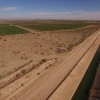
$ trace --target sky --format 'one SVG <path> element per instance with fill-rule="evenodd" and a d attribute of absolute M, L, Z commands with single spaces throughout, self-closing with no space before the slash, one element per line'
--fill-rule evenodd
<path fill-rule="evenodd" d="M 100 0 L 0 0 L 0 19 L 59 19 L 76 20 L 100 20 Z"/>

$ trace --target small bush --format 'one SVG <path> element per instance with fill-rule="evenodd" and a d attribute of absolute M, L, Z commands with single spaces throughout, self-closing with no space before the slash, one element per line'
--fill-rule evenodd
<path fill-rule="evenodd" d="M 24 59 L 22 56 L 21 59 Z"/>
<path fill-rule="evenodd" d="M 16 76 L 17 79 L 21 77 L 21 74 L 19 72 Z"/>
<path fill-rule="evenodd" d="M 40 65 L 44 63 L 42 62 L 41 60 L 39 63 Z"/>
<path fill-rule="evenodd" d="M 33 62 L 33 60 L 30 60 L 30 62 Z"/>
<path fill-rule="evenodd" d="M 50 67 L 46 67 L 45 70 L 46 70 Z"/>
<path fill-rule="evenodd" d="M 6 41 L 6 39 L 3 40 Z"/>
<path fill-rule="evenodd" d="M 40 61 L 45 62 L 46 62 L 46 59 L 43 59 Z"/>
<path fill-rule="evenodd" d="M 27 70 L 23 69 L 21 72 L 23 75 L 27 73 Z"/>
<path fill-rule="evenodd" d="M 22 87 L 25 85 L 22 83 L 21 86 Z"/>
<path fill-rule="evenodd" d="M 0 79 L 2 79 L 2 75 L 0 75 Z"/>
<path fill-rule="evenodd" d="M 40 73 L 37 73 L 37 75 L 40 75 Z"/>
<path fill-rule="evenodd" d="M 13 73 L 11 72 L 10 70 L 7 74 L 9 75 Z"/>
<path fill-rule="evenodd" d="M 25 58 L 25 60 L 29 58 L 25 57 L 24 60 Z"/>

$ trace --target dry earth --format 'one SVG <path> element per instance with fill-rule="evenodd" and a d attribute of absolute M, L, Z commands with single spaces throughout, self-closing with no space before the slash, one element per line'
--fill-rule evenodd
<path fill-rule="evenodd" d="M 0 100 L 3 100 L 23 86 L 33 79 L 35 80 L 39 77 L 44 74 L 51 68 L 56 66 L 64 60 L 64 55 L 68 53 L 70 51 L 81 42 L 93 33 L 100 28 L 100 26 L 91 26 L 89 27 L 82 28 L 80 29 L 70 30 L 66 31 L 66 30 L 59 31 L 41 32 L 31 33 L 31 32 L 27 34 L 12 35 L 6 36 L 0 36 Z"/>

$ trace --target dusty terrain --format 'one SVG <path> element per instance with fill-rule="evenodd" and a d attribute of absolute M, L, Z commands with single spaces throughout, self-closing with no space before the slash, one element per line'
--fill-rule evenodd
<path fill-rule="evenodd" d="M 64 60 L 64 56 L 76 46 L 89 36 L 99 29 L 100 27 L 100 26 L 92 26 L 88 27 L 72 30 L 53 31 L 43 32 L 36 32 L 35 34 L 35 31 L 31 33 L 31 32 L 27 34 L 12 35 L 6 36 L 0 36 L 0 100 L 3 100 L 20 89 L 22 87 L 33 79 L 35 80 L 39 77 L 46 73 L 49 69 L 56 66 L 61 62 Z"/>

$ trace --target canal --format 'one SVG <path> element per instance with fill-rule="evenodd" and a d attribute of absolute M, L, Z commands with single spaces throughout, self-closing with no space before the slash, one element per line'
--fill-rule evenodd
<path fill-rule="evenodd" d="M 77 90 L 76 91 L 76 92 L 73 97 L 72 100 L 88 100 L 89 92 L 95 77 L 97 69 L 99 64 L 100 58 L 100 46 L 99 46 L 94 56 L 94 58 L 93 58 L 91 63 L 90 64 L 88 69 L 81 82 Z"/>

